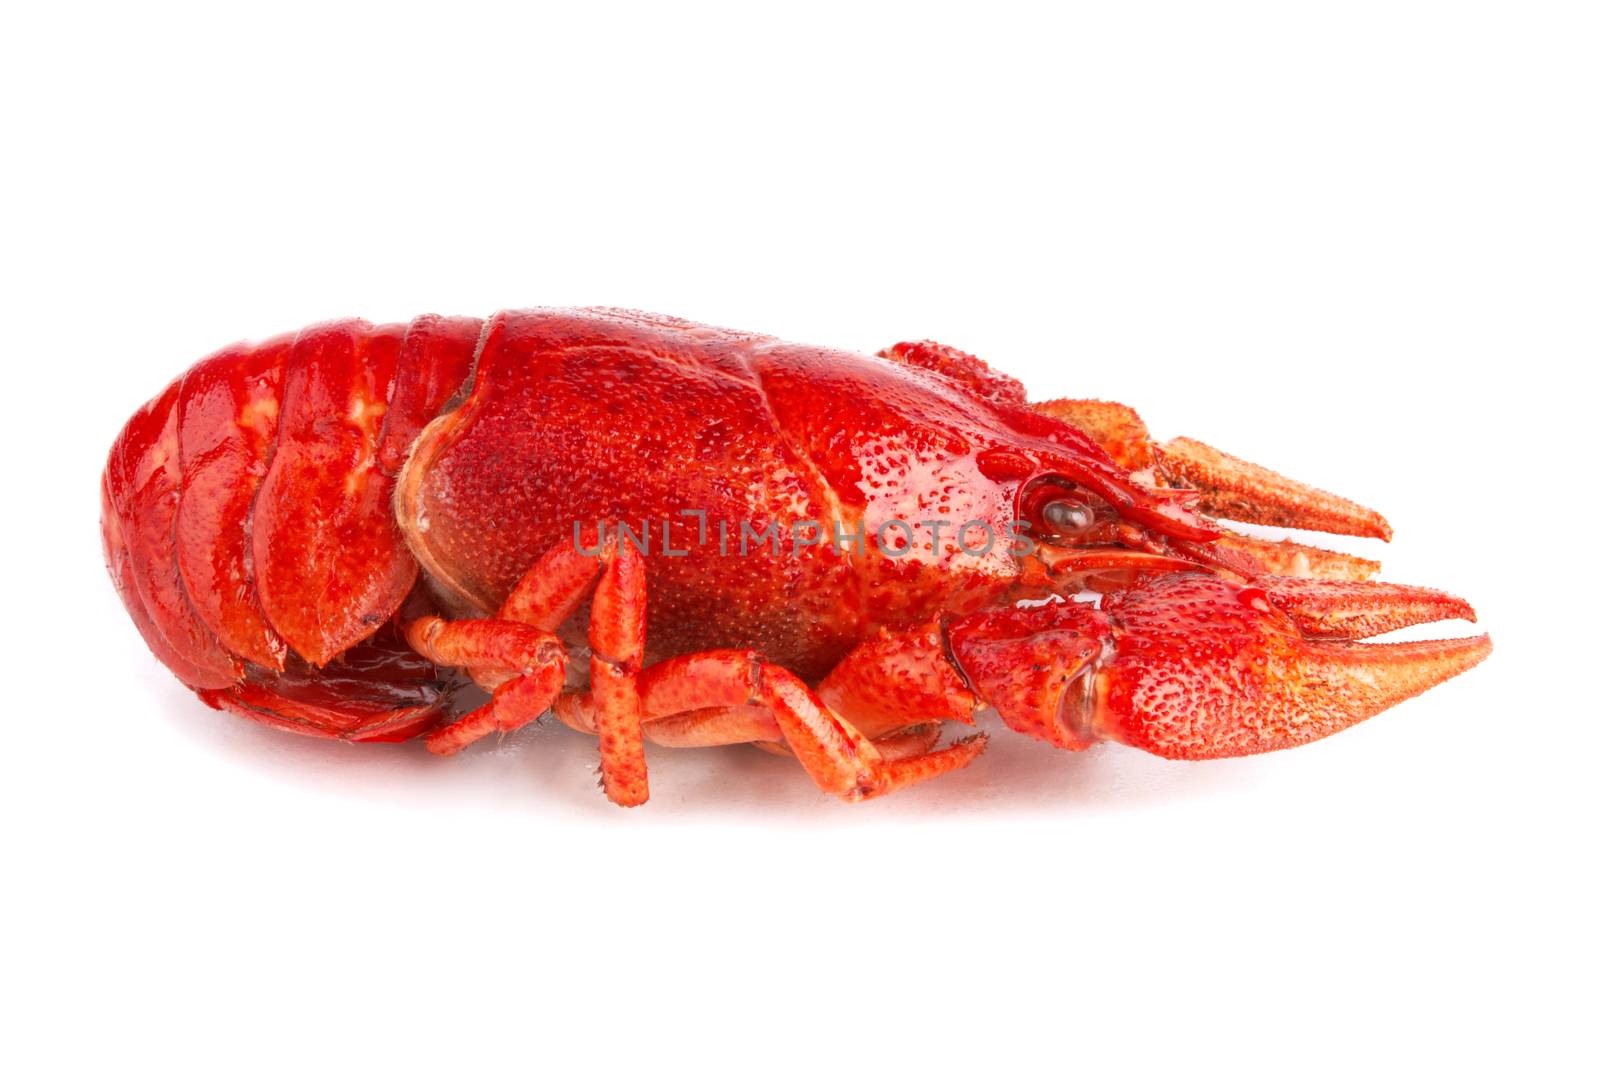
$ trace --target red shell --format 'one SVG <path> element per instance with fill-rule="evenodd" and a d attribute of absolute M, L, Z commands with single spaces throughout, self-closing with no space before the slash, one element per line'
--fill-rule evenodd
<path fill-rule="evenodd" d="M 824 789 L 856 800 L 965 765 L 983 749 L 980 737 L 930 752 L 929 718 L 968 721 L 981 700 L 1015 730 L 1068 749 L 1111 738 L 1174 758 L 1213 758 L 1300 744 L 1348 726 L 1482 661 L 1488 637 L 1367 646 L 1357 639 L 1424 620 L 1473 617 L 1468 603 L 1434 591 L 1350 580 L 1351 556 L 1230 536 L 1185 509 L 1387 537 L 1378 513 L 1186 438 L 1155 446 L 1130 408 L 1084 400 L 1029 406 L 1020 384 L 947 345 L 912 341 L 869 357 L 633 312 L 593 309 L 505 312 L 487 321 L 422 317 L 405 326 L 338 320 L 255 346 L 232 346 L 199 363 L 133 416 L 112 448 L 102 484 L 104 541 L 112 579 L 151 650 L 210 705 L 298 732 L 363 741 L 399 741 L 430 729 L 466 676 L 496 691 L 492 701 L 429 737 L 441 753 L 544 712 L 601 734 L 602 777 L 614 801 L 633 805 L 647 797 L 638 671 L 644 662 L 708 651 L 660 665 L 686 691 L 654 707 L 654 717 L 713 712 L 683 738 L 783 741 Z M 593 642 L 589 692 L 563 688 L 568 657 L 552 627 Z M 1047 595 L 1111 590 L 1099 608 Z M 1138 470 L 1131 475 L 1067 418 L 1104 440 Z M 1316 580 L 1273 573 L 1271 564 L 1324 571 Z M 495 615 L 462 625 L 438 614 Z"/>
<path fill-rule="evenodd" d="M 425 316 L 404 327 L 342 319 L 256 345 L 234 345 L 199 363 L 132 418 L 113 447 L 104 482 L 107 564 L 150 648 L 191 688 L 230 691 L 257 714 L 296 717 L 311 677 L 337 678 L 341 653 L 367 642 L 399 610 L 421 568 L 468 607 L 490 612 L 539 555 L 579 527 L 592 544 L 598 523 L 623 521 L 649 536 L 651 658 L 707 647 L 752 647 L 812 678 L 878 627 L 986 605 L 1017 580 L 1021 564 L 1008 550 L 1019 485 L 1035 473 L 1054 472 L 1092 489 L 1130 520 L 1180 536 L 1211 536 L 1173 504 L 1138 487 L 1082 433 L 1025 407 L 1020 385 L 951 348 L 918 342 L 869 357 L 633 312 L 602 310 L 504 312 L 487 322 Z M 989 552 L 968 555 L 954 541 L 963 522 L 982 523 L 997 539 Z M 840 551 L 798 543 L 812 535 L 834 541 Z M 440 418 L 466 382 L 471 392 Z M 770 545 L 749 542 L 772 527 Z"/>
<path fill-rule="evenodd" d="M 632 312 L 552 310 L 502 313 L 489 321 L 467 400 L 427 429 L 402 480 L 396 506 L 411 547 L 428 573 L 475 609 L 491 612 L 538 557 L 577 527 L 591 544 L 598 523 L 625 522 L 633 529 L 650 528 L 651 658 L 716 647 L 754 647 L 805 676 L 818 676 L 879 625 L 908 623 L 988 603 L 1019 577 L 1019 559 L 1008 548 L 1018 486 L 1026 472 L 1057 471 L 1095 489 L 1134 516 L 1167 523 L 1162 501 L 1146 497 L 1100 449 L 1066 425 L 1033 414 L 989 371 L 952 371 L 953 350 L 941 350 L 939 365 L 864 356 Z M 959 526 L 979 522 L 998 536 L 991 551 L 969 555 L 955 545 Z M 826 538 L 821 548 L 797 544 L 795 526 L 814 522 Z M 774 552 L 739 535 L 775 525 Z M 866 530 L 862 541 L 827 547 L 836 523 L 840 531 Z M 909 523 L 916 544 L 898 556 L 905 533 L 894 521 Z M 933 553 L 931 523 L 946 522 L 939 553 Z M 1000 449 L 1016 458 L 1007 466 L 985 459 Z"/>

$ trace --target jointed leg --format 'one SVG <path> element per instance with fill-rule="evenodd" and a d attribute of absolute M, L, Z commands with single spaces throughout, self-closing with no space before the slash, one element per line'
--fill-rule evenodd
<path fill-rule="evenodd" d="M 885 759 L 877 748 L 848 723 L 832 714 L 800 679 L 780 668 L 767 667 L 759 673 L 760 698 L 772 706 L 789 748 L 823 790 L 848 800 L 868 799 L 967 765 L 980 754 L 988 741 L 984 734 L 975 734 L 939 751 L 898 759 Z"/>
<path fill-rule="evenodd" d="M 753 742 L 767 746 L 783 745 L 825 791 L 852 800 L 869 798 L 966 765 L 982 751 L 987 739 L 978 734 L 936 752 L 938 718 L 970 721 L 975 699 L 946 660 L 937 627 L 886 633 L 858 647 L 824 682 L 819 695 L 789 671 L 767 663 L 754 651 L 713 651 L 677 657 L 641 672 L 645 632 L 644 563 L 628 544 L 612 538 L 598 556 L 585 556 L 566 544 L 550 550 L 518 584 L 494 619 L 449 621 L 428 614 L 406 625 L 407 638 L 418 652 L 439 663 L 468 669 L 479 684 L 494 690 L 491 703 L 430 734 L 429 748 L 449 755 L 493 732 L 519 728 L 552 706 L 564 723 L 600 736 L 602 784 L 611 800 L 624 805 L 640 804 L 649 796 L 643 739 L 679 746 Z M 592 591 L 590 691 L 561 695 L 568 657 L 555 632 Z M 876 743 L 851 721 L 866 723 Z M 830 709 L 830 703 L 846 711 L 848 719 Z"/>
<path fill-rule="evenodd" d="M 536 718 L 546 710 L 564 685 L 567 655 L 559 638 L 530 626 L 498 619 L 448 620 L 425 615 L 406 625 L 407 641 L 420 654 L 439 664 L 468 669 L 497 679 L 490 702 L 460 718 L 433 730 L 426 739 L 429 749 L 439 755 L 451 755 L 491 733 L 516 729 Z"/>
<path fill-rule="evenodd" d="M 564 684 L 567 656 L 554 632 L 594 589 L 589 632 L 595 729 L 600 735 L 602 784 L 611 800 L 626 806 L 642 803 L 648 796 L 636 686 L 645 633 L 645 583 L 643 563 L 630 545 L 609 537 L 598 555 L 587 557 L 565 542 L 550 551 L 520 580 L 495 619 L 448 621 L 429 614 L 406 624 L 406 638 L 419 653 L 441 664 L 468 669 L 479 684 L 494 691 L 491 703 L 429 734 L 429 749 L 447 756 L 493 732 L 521 727 L 549 708 Z"/>
<path fill-rule="evenodd" d="M 637 805 L 648 799 L 647 773 L 640 719 L 641 715 L 637 679 L 642 660 L 645 631 L 645 582 L 643 561 L 625 542 L 618 545 L 600 580 L 593 603 L 589 630 L 591 691 L 594 702 L 594 718 L 599 740 L 602 785 L 610 799 L 623 806 Z"/>
<path fill-rule="evenodd" d="M 760 705 L 744 705 L 732 707 L 707 707 L 643 722 L 644 738 L 657 745 L 680 748 L 711 747 L 747 743 L 782 746 L 783 734 L 770 710 Z"/>
<path fill-rule="evenodd" d="M 639 676 L 640 713 L 647 735 L 678 744 L 782 741 L 822 790 L 851 801 L 871 798 L 966 765 L 982 751 L 987 739 L 978 734 L 937 752 L 924 751 L 932 740 L 897 730 L 891 748 L 909 753 L 897 758 L 887 755 L 850 723 L 832 712 L 808 686 L 786 669 L 767 663 L 754 651 L 730 650 L 689 654 L 654 665 Z M 596 724 L 598 701 L 584 694 L 567 694 L 557 702 L 557 715 L 580 730 Z"/>
<path fill-rule="evenodd" d="M 645 740 L 662 747 L 683 748 L 716 747 L 750 743 L 776 755 L 787 757 L 794 755 L 784 746 L 784 736 L 772 712 L 764 706 L 752 704 L 732 707 L 706 707 L 657 719 L 645 719 L 642 724 Z M 937 744 L 940 736 L 940 724 L 932 720 L 896 728 L 882 735 L 868 738 L 883 757 L 893 759 L 927 753 Z M 593 734 L 592 707 L 588 701 L 562 698 L 555 707 L 558 716 L 571 716 L 576 712 L 580 717 L 563 719 L 570 727 Z"/>

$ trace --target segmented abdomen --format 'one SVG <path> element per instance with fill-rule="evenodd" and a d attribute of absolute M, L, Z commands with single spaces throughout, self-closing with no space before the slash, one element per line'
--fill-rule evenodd
<path fill-rule="evenodd" d="M 415 437 L 462 386 L 482 329 L 478 319 L 424 316 L 407 325 L 375 326 L 355 319 L 325 323 L 260 344 L 228 347 L 192 367 L 131 418 L 111 448 L 102 483 L 102 526 L 109 569 L 121 597 L 152 651 L 187 685 L 202 692 L 265 685 L 285 671 L 307 673 L 293 655 L 316 668 L 372 636 L 393 614 L 416 580 L 417 568 L 394 523 L 391 498 L 395 478 Z"/>

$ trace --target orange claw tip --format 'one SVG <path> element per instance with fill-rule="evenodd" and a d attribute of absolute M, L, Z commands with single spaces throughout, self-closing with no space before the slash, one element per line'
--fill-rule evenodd
<path fill-rule="evenodd" d="M 1288 613 L 1308 636 L 1331 636 L 1356 639 L 1374 636 L 1418 624 L 1449 619 L 1476 621 L 1475 611 L 1466 600 L 1434 589 L 1384 583 L 1308 578 L 1261 576 L 1257 578 L 1274 604 Z"/>
<path fill-rule="evenodd" d="M 1228 530 L 1219 541 L 1219 545 L 1250 557 L 1268 574 L 1292 577 L 1336 579 L 1354 581 L 1365 581 L 1377 574 L 1381 566 L 1379 562 L 1331 550 L 1299 544 L 1291 540 L 1270 541 Z"/>
<path fill-rule="evenodd" d="M 1199 509 L 1214 516 L 1245 522 L 1391 540 L 1393 530 L 1380 513 L 1343 498 L 1294 480 L 1193 439 L 1180 437 L 1156 447 L 1158 465 L 1176 484 L 1201 491 Z"/>

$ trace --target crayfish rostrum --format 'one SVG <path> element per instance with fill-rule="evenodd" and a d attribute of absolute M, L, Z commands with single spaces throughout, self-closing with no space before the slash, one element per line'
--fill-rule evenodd
<path fill-rule="evenodd" d="M 1487 636 L 1383 645 L 1360 639 L 1424 621 L 1474 617 L 1465 601 L 1439 592 L 1370 581 L 1377 564 L 1333 551 L 1245 536 L 1215 518 L 1388 539 L 1379 514 L 1186 438 L 1156 443 L 1130 407 L 1095 400 L 1028 401 L 1021 384 L 961 351 L 931 342 L 901 343 L 869 357 L 635 312 L 589 309 L 505 312 L 486 320 L 429 316 L 389 327 L 348 319 L 221 351 L 189 369 L 131 418 L 113 445 L 102 482 L 105 553 L 117 589 L 150 649 L 207 704 L 286 730 L 353 741 L 425 740 L 442 755 L 550 713 L 599 739 L 602 788 L 620 805 L 648 798 L 644 741 L 670 747 L 754 743 L 791 755 L 825 792 L 864 800 L 967 765 L 985 748 L 981 732 L 940 747 L 940 727 L 991 707 L 1007 727 L 1067 750 L 1110 739 L 1176 759 L 1233 756 L 1304 744 L 1367 718 L 1480 662 L 1491 650 Z M 463 713 L 469 680 L 492 696 Z"/>

